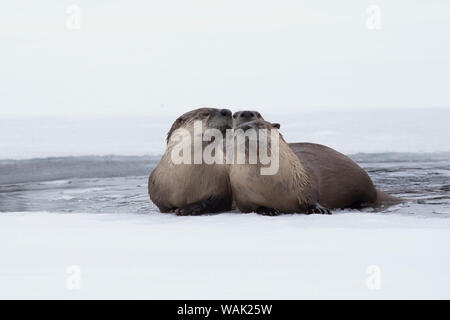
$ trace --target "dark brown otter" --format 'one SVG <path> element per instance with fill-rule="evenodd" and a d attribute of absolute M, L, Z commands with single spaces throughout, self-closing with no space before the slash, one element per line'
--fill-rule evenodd
<path fill-rule="evenodd" d="M 299 159 L 310 175 L 317 187 L 319 196 L 318 197 L 320 204 L 329 208 L 359 208 L 367 206 L 376 206 L 394 204 L 402 202 L 402 199 L 389 195 L 382 191 L 376 189 L 371 179 L 367 173 L 351 159 L 343 154 L 323 145 L 311 143 L 288 143 L 289 146 Z M 240 111 L 233 115 L 246 113 L 246 117 L 235 116 L 232 123 L 242 125 L 247 118 L 251 121 L 263 119 L 261 115 L 257 115 L 255 111 Z"/>
<path fill-rule="evenodd" d="M 162 212 L 174 212 L 178 215 L 194 215 L 227 211 L 231 209 L 232 199 L 231 188 L 226 164 L 214 163 L 210 165 L 203 162 L 199 164 L 173 163 L 172 152 L 179 142 L 171 137 L 187 135 L 190 140 L 194 135 L 194 121 L 201 121 L 202 129 L 218 129 L 223 133 L 232 126 L 232 115 L 229 109 L 200 108 L 186 113 L 179 117 L 172 126 L 168 134 L 166 150 L 160 162 L 150 175 L 148 186 L 149 197 Z M 189 147 L 192 153 L 194 147 Z M 204 142 L 204 145 L 210 144 Z"/>

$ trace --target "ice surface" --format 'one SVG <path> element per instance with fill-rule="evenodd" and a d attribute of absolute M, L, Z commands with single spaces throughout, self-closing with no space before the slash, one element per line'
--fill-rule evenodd
<path fill-rule="evenodd" d="M 339 213 L 332 216 L 310 215 L 292 215 L 273 217 L 234 213 L 197 217 L 181 217 L 153 212 L 145 215 L 107 214 L 4 213 L 1 217 L 0 230 L 0 298 L 115 298 L 228 299 L 365 298 L 450 298 L 450 219 L 363 213 Z M 66 269 L 74 265 L 80 268 L 80 290 L 69 290 L 65 283 L 71 278 Z M 380 283 L 379 288 L 372 282 L 374 274 L 367 273 L 370 266 L 377 266 Z"/>

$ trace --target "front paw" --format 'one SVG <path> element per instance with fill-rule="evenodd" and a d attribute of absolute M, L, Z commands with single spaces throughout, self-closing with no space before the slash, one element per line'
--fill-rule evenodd
<path fill-rule="evenodd" d="M 323 206 L 318 203 L 316 203 L 308 208 L 306 213 L 309 214 L 323 214 L 332 215 L 331 210 Z"/>
<path fill-rule="evenodd" d="M 275 216 L 279 215 L 279 211 L 273 208 L 262 207 L 258 207 L 255 212 L 262 215 L 271 216 Z"/>
<path fill-rule="evenodd" d="M 204 213 L 204 209 L 202 205 L 200 204 L 192 204 L 194 205 L 189 205 L 184 207 L 175 209 L 175 211 L 174 211 L 177 216 L 181 216 L 198 215 Z"/>

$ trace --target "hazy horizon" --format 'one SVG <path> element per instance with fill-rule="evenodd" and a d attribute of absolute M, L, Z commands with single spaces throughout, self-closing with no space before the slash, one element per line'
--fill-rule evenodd
<path fill-rule="evenodd" d="M 30 2 L 19 0 L 4 4 L 0 15 L 1 58 L 0 66 L 0 117 L 131 115 L 175 115 L 200 106 L 211 106 L 235 109 L 257 109 L 263 113 L 276 112 L 283 114 L 324 110 L 348 110 L 450 108 L 450 18 L 450 2 L 442 0 L 424 2 L 400 0 L 395 2 L 346 0 L 338 3 L 330 0 L 312 1 L 220 1 L 216 0 L 168 1 L 133 1 L 115 0 L 90 2 L 86 0 Z"/>

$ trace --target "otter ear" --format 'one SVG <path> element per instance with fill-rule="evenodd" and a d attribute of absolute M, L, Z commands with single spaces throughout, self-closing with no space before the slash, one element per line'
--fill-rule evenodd
<path fill-rule="evenodd" d="M 271 124 L 273 128 L 280 129 L 280 124 L 278 123 L 273 123 Z"/>

